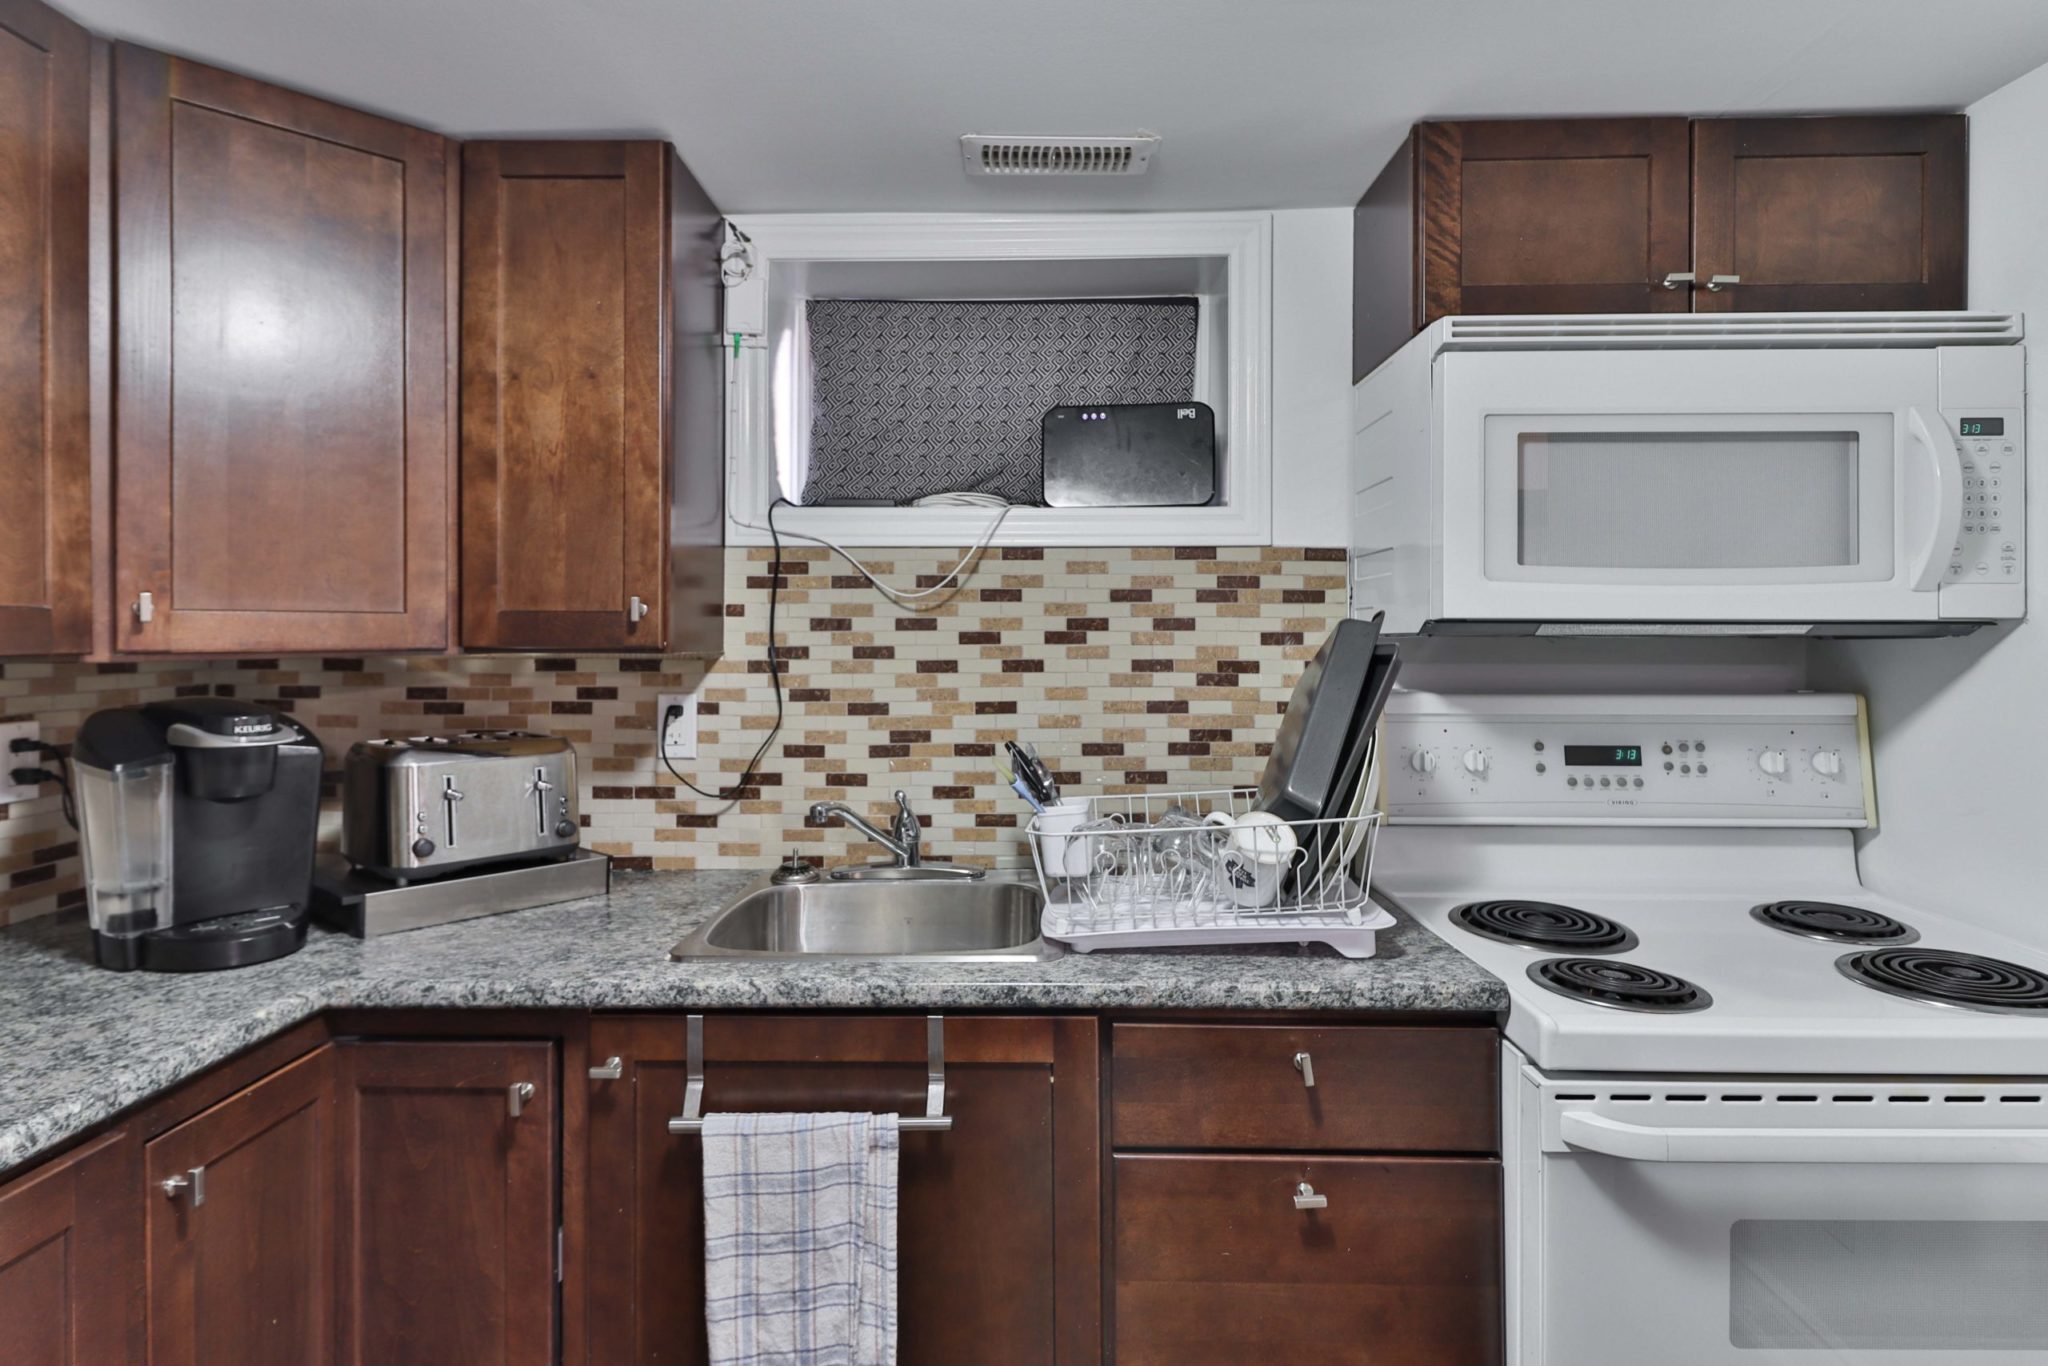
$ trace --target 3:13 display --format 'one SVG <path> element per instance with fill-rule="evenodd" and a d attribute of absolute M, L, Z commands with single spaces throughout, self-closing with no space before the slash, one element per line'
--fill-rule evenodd
<path fill-rule="evenodd" d="M 1564 748 L 1564 761 L 1567 766 L 1608 766 L 1639 767 L 1642 763 L 1642 753 L 1640 745 L 1578 745 L 1566 744 Z"/>

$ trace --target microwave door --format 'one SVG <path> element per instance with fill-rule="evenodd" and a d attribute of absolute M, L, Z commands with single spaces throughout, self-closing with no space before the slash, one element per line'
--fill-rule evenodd
<path fill-rule="evenodd" d="M 1935 620 L 1962 517 L 1963 475 L 1939 411 L 1933 361 L 1927 353 L 1736 353 L 1627 353 L 1446 357 L 1442 457 L 1442 619 L 1503 622 L 1744 623 L 1910 622 Z"/>

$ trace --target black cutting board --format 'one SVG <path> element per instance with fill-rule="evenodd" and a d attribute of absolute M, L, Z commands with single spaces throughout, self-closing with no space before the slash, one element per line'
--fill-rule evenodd
<path fill-rule="evenodd" d="M 1371 679 L 1381 617 L 1377 614 L 1369 620 L 1347 619 L 1338 623 L 1306 668 L 1291 697 L 1258 788 L 1261 808 L 1291 822 L 1321 819 L 1331 814 L 1330 805 L 1349 794 L 1337 792 L 1354 725 Z"/>

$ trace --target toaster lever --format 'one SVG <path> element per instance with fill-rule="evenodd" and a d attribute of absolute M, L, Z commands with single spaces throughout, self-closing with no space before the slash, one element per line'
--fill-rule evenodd
<path fill-rule="evenodd" d="M 457 846 L 457 834 L 456 805 L 464 799 L 465 794 L 456 788 L 453 776 L 444 775 L 443 799 L 445 818 L 445 845 L 452 850 Z"/>
<path fill-rule="evenodd" d="M 545 767 L 535 767 L 533 789 L 535 800 L 537 838 L 544 840 L 549 837 L 549 823 L 547 807 L 547 794 L 555 790 L 555 785 L 547 781 Z"/>

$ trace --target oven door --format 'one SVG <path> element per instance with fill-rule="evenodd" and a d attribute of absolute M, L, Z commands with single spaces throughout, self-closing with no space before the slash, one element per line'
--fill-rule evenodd
<path fill-rule="evenodd" d="M 1604 352 L 1446 355 L 1443 359 L 1443 618 L 1481 621 L 1767 623 L 1930 621 L 1939 618 L 1939 585 L 1958 544 L 1966 493 L 1960 455 L 1940 413 L 1935 350 Z"/>
<path fill-rule="evenodd" d="M 1985 1366 L 2048 1361 L 2048 1126 L 2048 1084 L 1921 1086 L 1850 1080 L 1829 1083 L 1545 1078 L 1528 1068 L 1521 1080 L 1518 1162 L 1511 1164 L 1510 1315 L 1519 1366 L 1634 1366 L 1657 1360 L 1700 1366 Z"/>

